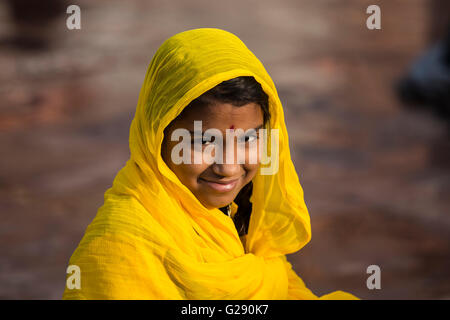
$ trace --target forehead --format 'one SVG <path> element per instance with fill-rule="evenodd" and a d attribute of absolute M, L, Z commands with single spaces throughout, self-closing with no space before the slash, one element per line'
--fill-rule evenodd
<path fill-rule="evenodd" d="M 241 106 L 237 106 L 227 103 L 216 103 L 216 104 L 204 106 L 192 106 L 187 108 L 171 123 L 174 128 L 186 127 L 184 128 L 193 128 L 194 121 L 202 121 L 203 128 L 228 128 L 232 126 L 235 128 L 242 128 L 244 129 L 255 128 L 262 124 L 263 124 L 263 113 L 260 106 L 255 103 L 251 103 Z"/>

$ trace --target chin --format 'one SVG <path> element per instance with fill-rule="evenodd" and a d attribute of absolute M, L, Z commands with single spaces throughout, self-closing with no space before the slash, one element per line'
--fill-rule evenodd
<path fill-rule="evenodd" d="M 227 196 L 229 197 L 223 197 L 212 199 L 204 199 L 207 200 L 203 202 L 204 206 L 210 209 L 212 209 L 224 207 L 231 203 L 234 199 L 234 197 L 233 197 Z"/>

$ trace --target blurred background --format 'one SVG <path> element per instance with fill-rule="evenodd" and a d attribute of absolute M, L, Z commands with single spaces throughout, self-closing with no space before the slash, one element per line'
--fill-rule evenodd
<path fill-rule="evenodd" d="M 419 0 L 279 1 L 260 0 L 196 1 L 118 1 L 11 0 L 0 2 L 0 236 L 0 299 L 60 299 L 65 286 L 66 268 L 70 257 L 103 201 L 103 194 L 111 185 L 115 175 L 129 157 L 128 132 L 148 65 L 157 49 L 165 39 L 181 31 L 202 27 L 218 27 L 236 34 L 263 63 L 274 81 L 284 106 L 293 159 L 303 188 L 312 223 L 312 241 L 297 253 L 287 256 L 297 272 L 313 292 L 320 295 L 336 290 L 348 291 L 364 299 L 450 299 L 450 152 L 448 110 L 450 52 L 447 33 L 450 9 L 448 1 Z M 375 3 L 381 7 L 381 30 L 368 30 L 366 7 Z M 68 30 L 66 8 L 71 3 L 81 7 L 81 30 Z M 366 285 L 368 266 L 374 264 L 381 268 L 381 289 L 369 290 Z"/>

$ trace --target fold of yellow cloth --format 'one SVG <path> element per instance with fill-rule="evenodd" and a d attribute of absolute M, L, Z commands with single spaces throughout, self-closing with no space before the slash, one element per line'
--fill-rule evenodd
<path fill-rule="evenodd" d="M 306 286 L 293 270 L 285 255 L 299 251 L 311 238 L 310 219 L 299 180 L 291 159 L 283 109 L 274 84 L 262 64 L 237 36 L 219 29 L 204 28 L 181 32 L 166 40 L 153 57 L 141 90 L 135 115 L 130 128 L 130 158 L 114 179 L 112 187 L 105 192 L 104 201 L 71 258 L 69 264 L 79 266 L 81 273 L 81 289 L 65 289 L 63 299 L 319 299 Z M 248 234 L 240 238 L 232 220 L 218 209 L 206 209 L 168 167 L 160 156 L 164 128 L 194 99 L 222 82 L 240 76 L 253 76 L 269 96 L 270 129 L 279 129 L 278 154 L 278 172 L 269 175 L 257 174 L 253 180 L 253 193 L 250 199 L 253 205 Z M 338 291 L 321 298 L 346 299 L 355 297 L 349 294 Z M 233 216 L 237 209 L 234 205 Z"/>

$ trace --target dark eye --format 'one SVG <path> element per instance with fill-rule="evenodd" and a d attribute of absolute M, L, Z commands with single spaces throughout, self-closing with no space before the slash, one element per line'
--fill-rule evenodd
<path fill-rule="evenodd" d="M 249 134 L 242 137 L 238 140 L 240 144 L 241 143 L 245 143 L 252 142 L 258 139 L 258 138 L 257 134 Z"/>
<path fill-rule="evenodd" d="M 206 145 L 210 143 L 214 142 L 214 137 L 206 136 L 204 136 L 200 139 L 192 139 L 192 144 L 193 144 L 197 143 L 202 145 Z"/>
<path fill-rule="evenodd" d="M 203 137 L 202 142 L 203 145 L 205 145 L 213 142 L 214 140 L 214 138 L 208 137 Z"/>
<path fill-rule="evenodd" d="M 251 142 L 256 140 L 257 138 L 258 140 L 258 136 L 256 134 L 254 135 L 249 135 L 245 137 L 245 141 L 247 142 Z"/>

